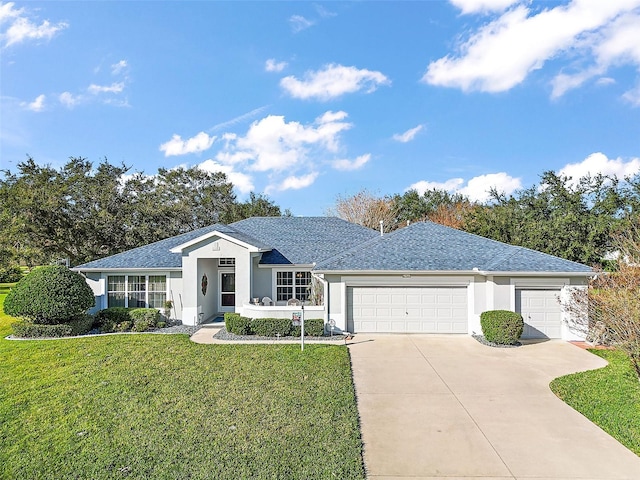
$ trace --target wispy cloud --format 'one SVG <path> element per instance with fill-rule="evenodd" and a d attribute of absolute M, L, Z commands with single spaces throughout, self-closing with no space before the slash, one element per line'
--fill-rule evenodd
<path fill-rule="evenodd" d="M 64 106 L 70 109 L 73 108 L 82 102 L 85 98 L 81 95 L 75 95 L 67 91 L 60 94 L 58 97 L 59 102 Z"/>
<path fill-rule="evenodd" d="M 64 22 L 60 22 L 53 24 L 48 20 L 45 20 L 40 23 L 24 8 L 17 9 L 14 2 L 0 4 L 0 38 L 5 48 L 32 40 L 49 40 L 62 30 L 68 27 L 68 23 Z"/>
<path fill-rule="evenodd" d="M 88 92 L 95 95 L 102 93 L 121 93 L 124 89 L 125 85 L 124 82 L 116 82 L 109 85 L 101 85 L 91 84 L 88 88 Z"/>
<path fill-rule="evenodd" d="M 391 84 L 390 80 L 381 72 L 364 69 L 359 69 L 353 66 L 349 67 L 337 64 L 330 64 L 317 71 L 307 71 L 301 81 L 294 76 L 288 76 L 282 79 L 280 84 L 285 91 L 294 98 L 328 100 L 339 97 L 347 93 L 362 91 L 370 93 L 376 90 L 378 86 Z"/>
<path fill-rule="evenodd" d="M 361 168 L 368 163 L 371 157 L 371 154 L 365 154 L 360 156 L 353 160 L 346 159 L 342 159 L 334 160 L 332 163 L 333 168 L 337 170 L 344 171 L 350 171 L 357 170 Z"/>
<path fill-rule="evenodd" d="M 534 10 L 527 1 L 473 0 L 451 0 L 466 13 L 482 12 L 508 9 L 497 17 L 493 16 L 459 44 L 456 53 L 447 55 L 429 64 L 422 81 L 431 85 L 458 88 L 464 91 L 499 92 L 506 91 L 523 82 L 531 72 L 541 69 L 552 58 L 557 62 L 570 59 L 572 65 L 588 65 L 572 73 L 561 72 L 554 78 L 552 96 L 557 98 L 569 90 L 579 86 L 592 77 L 601 76 L 613 65 L 631 64 L 640 69 L 640 17 L 636 9 L 640 6 L 640 0 L 626 0 L 614 2 L 592 2 L 580 0 L 572 0 L 565 4 Z"/>
<path fill-rule="evenodd" d="M 160 151 L 164 152 L 165 157 L 183 155 L 193 153 L 199 153 L 209 149 L 217 138 L 214 136 L 210 136 L 204 132 L 201 132 L 196 135 L 184 141 L 180 135 L 174 134 L 170 140 L 160 146 Z"/>
<path fill-rule="evenodd" d="M 301 15 L 293 15 L 289 18 L 289 22 L 294 33 L 297 33 L 314 25 L 316 23 L 313 21 L 308 19 Z"/>
<path fill-rule="evenodd" d="M 111 71 L 112 75 L 118 75 L 124 72 L 128 67 L 128 63 L 127 61 L 123 59 L 116 63 L 111 65 Z"/>
<path fill-rule="evenodd" d="M 423 125 L 419 125 L 410 129 L 401 134 L 394 134 L 392 138 L 397 141 L 402 143 L 406 143 L 414 139 L 417 134 L 423 129 Z"/>
<path fill-rule="evenodd" d="M 252 110 L 244 114 L 238 116 L 232 119 L 215 125 L 208 130 L 211 132 L 215 131 L 232 126 L 244 121 L 254 118 L 259 115 L 270 107 L 270 105 L 265 105 Z"/>
<path fill-rule="evenodd" d="M 288 63 L 284 61 L 278 62 L 274 59 L 272 58 L 265 61 L 265 71 L 270 72 L 281 72 L 288 64 Z"/>
<path fill-rule="evenodd" d="M 35 112 L 40 112 L 44 110 L 45 106 L 45 101 L 46 97 L 43 93 L 35 98 L 32 102 L 22 102 L 21 105 L 28 110 Z"/>
<path fill-rule="evenodd" d="M 312 172 L 302 176 L 294 176 L 294 175 L 286 177 L 284 180 L 278 183 L 272 184 L 266 187 L 265 192 L 268 193 L 274 191 L 297 190 L 308 187 L 314 183 L 318 176 L 318 172 Z"/>

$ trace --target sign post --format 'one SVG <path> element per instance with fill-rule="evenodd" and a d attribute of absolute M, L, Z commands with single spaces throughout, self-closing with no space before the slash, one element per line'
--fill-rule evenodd
<path fill-rule="evenodd" d="M 292 326 L 301 326 L 301 350 L 304 351 L 304 306 L 301 306 L 301 312 L 292 312 Z"/>

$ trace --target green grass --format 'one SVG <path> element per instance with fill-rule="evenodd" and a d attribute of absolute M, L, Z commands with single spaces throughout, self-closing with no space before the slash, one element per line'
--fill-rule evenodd
<path fill-rule="evenodd" d="M 347 349 L 343 346 L 308 345 L 302 353 L 297 345 L 196 345 L 185 335 L 128 335 L 45 341 L 6 341 L 13 319 L 0 315 L 0 478 L 77 479 L 91 478 L 166 479 L 317 478 L 362 479 L 364 475 L 356 407 Z"/>
<path fill-rule="evenodd" d="M 607 360 L 609 365 L 601 369 L 568 375 L 553 380 L 550 385 L 553 392 L 568 404 L 588 418 L 636 454 L 640 456 L 640 383 L 632 368 L 628 358 L 622 351 L 602 350 L 589 350 L 593 353 Z"/>

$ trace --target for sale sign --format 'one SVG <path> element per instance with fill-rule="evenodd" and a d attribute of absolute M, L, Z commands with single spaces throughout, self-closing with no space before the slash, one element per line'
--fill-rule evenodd
<path fill-rule="evenodd" d="M 292 325 L 295 326 L 301 326 L 301 321 L 302 313 L 300 312 L 293 312 L 292 315 Z"/>

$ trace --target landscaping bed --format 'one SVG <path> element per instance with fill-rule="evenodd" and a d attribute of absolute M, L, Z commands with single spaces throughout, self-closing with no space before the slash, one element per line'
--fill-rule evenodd
<path fill-rule="evenodd" d="M 608 361 L 609 365 L 601 369 L 567 375 L 556 379 L 551 382 L 550 387 L 555 394 L 569 405 L 599 426 L 636 454 L 640 456 L 640 384 L 627 356 L 623 352 L 615 350 L 603 350 L 589 349 L 590 352 L 603 358 Z"/>
<path fill-rule="evenodd" d="M 212 337 L 219 340 L 234 341 L 248 341 L 252 340 L 267 341 L 292 340 L 299 340 L 301 335 L 293 336 L 270 336 L 248 335 L 237 335 L 228 331 L 225 326 L 223 327 Z M 345 337 L 340 334 L 329 335 L 328 333 L 320 336 L 314 336 L 306 335 L 305 339 L 309 340 L 320 339 L 324 340 L 343 341 Z"/>
<path fill-rule="evenodd" d="M 185 335 L 102 335 L 93 337 L 66 339 L 54 342 L 0 340 L 0 478 L 180 479 L 305 478 L 365 479 L 355 397 L 347 348 L 339 345 L 309 345 L 302 353 L 297 345 L 197 345 Z M 9 334 L 13 319 L 0 314 L 0 339 Z M 0 307 L 5 296 L 0 294 Z"/>

